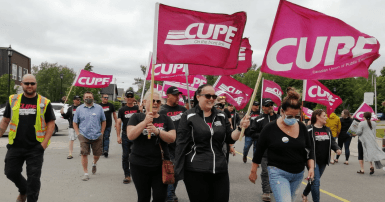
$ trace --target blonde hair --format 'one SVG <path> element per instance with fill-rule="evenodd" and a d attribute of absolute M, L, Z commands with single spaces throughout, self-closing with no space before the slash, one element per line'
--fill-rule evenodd
<path fill-rule="evenodd" d="M 162 96 L 161 94 L 158 90 L 154 89 L 153 91 L 153 95 L 157 94 L 159 98 L 162 102 L 163 105 L 164 103 L 164 99 L 163 101 Z M 145 99 L 146 101 L 150 99 L 151 94 L 151 90 L 149 90 L 145 93 L 144 97 L 144 101 Z"/>

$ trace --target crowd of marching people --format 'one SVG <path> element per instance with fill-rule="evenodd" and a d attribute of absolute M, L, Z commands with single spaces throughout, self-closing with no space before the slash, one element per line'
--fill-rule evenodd
<path fill-rule="evenodd" d="M 273 194 L 276 201 L 295 201 L 296 193 L 305 175 L 308 182 L 301 195 L 303 201 L 308 201 L 307 197 L 311 192 L 313 201 L 320 201 L 320 184 L 321 178 L 328 165 L 337 163 L 344 147 L 345 153 L 345 165 L 349 165 L 350 143 L 354 135 L 358 136 L 358 157 L 361 168 L 357 173 L 364 174 L 364 160 L 370 163 L 370 174 L 374 174 L 374 168 L 384 168 L 380 161 L 385 159 L 385 154 L 378 146 L 375 139 L 376 129 L 376 122 L 371 121 L 371 112 L 364 113 L 365 121 L 359 122 L 356 134 L 349 134 L 349 128 L 353 122 L 349 110 L 343 110 L 340 119 L 334 112 L 328 116 L 324 110 L 320 109 L 315 110 L 307 123 L 302 122 L 300 94 L 293 88 L 288 88 L 278 111 L 274 111 L 274 102 L 268 98 L 253 102 L 250 114 L 241 117 L 230 103 L 226 103 L 225 96 L 217 96 L 213 87 L 206 83 L 196 90 L 193 101 L 183 106 L 178 104 L 181 92 L 175 87 L 168 87 L 166 103 L 158 91 L 148 91 L 139 107 L 132 90 L 125 91 L 126 104 L 116 112 L 114 106 L 108 102 L 108 95 L 103 94 L 101 104 L 94 103 L 94 95 L 88 91 L 82 96 L 73 96 L 73 103 L 66 112 L 61 109 L 61 115 L 69 121 L 69 152 L 67 159 L 73 159 L 73 143 L 79 138 L 81 161 L 84 173 L 81 179 L 85 181 L 91 180 L 88 171 L 88 156 L 93 153 L 91 174 L 97 173 L 97 166 L 100 156 L 108 157 L 111 128 L 114 119 L 117 136 L 117 143 L 122 145 L 122 172 L 124 185 L 133 182 L 137 192 L 138 201 L 173 202 L 178 201 L 175 191 L 178 186 L 178 181 L 183 180 L 190 201 L 229 201 L 230 185 L 228 166 L 230 154 L 235 155 L 234 144 L 240 137 L 242 129 L 245 129 L 245 142 L 243 150 L 243 162 L 247 163 L 247 156 L 252 146 L 253 156 L 249 180 L 255 184 L 257 177 L 257 170 L 261 168 L 262 201 L 270 201 Z M 36 93 L 36 79 L 31 75 L 25 75 L 22 82 L 24 93 L 10 96 L 0 127 L 0 137 L 7 126 L 11 126 L 9 137 L 8 151 L 5 160 L 5 176 L 14 182 L 20 193 L 16 202 L 37 201 L 39 196 L 41 171 L 45 148 L 49 145 L 55 119 L 49 100 Z M 27 165 L 27 180 L 20 174 L 24 160 Z M 80 104 L 82 97 L 85 104 Z"/>

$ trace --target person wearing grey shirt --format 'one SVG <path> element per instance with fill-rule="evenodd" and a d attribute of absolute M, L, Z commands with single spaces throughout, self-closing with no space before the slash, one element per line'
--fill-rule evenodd
<path fill-rule="evenodd" d="M 93 152 L 94 160 L 92 164 L 92 173 L 95 174 L 97 169 L 96 168 L 96 164 L 102 154 L 103 133 L 104 133 L 106 125 L 106 118 L 103 109 L 100 105 L 93 103 L 94 98 L 92 92 L 85 92 L 83 98 L 85 103 L 78 107 L 73 120 L 73 125 L 75 132 L 78 137 L 80 143 L 81 151 L 81 156 L 83 169 L 85 174 L 82 178 L 83 181 L 89 181 L 88 168 L 88 155 L 90 155 L 91 147 Z"/>

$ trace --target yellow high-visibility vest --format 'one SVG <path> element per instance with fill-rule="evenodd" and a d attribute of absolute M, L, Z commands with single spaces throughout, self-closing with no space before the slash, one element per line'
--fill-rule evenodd
<path fill-rule="evenodd" d="M 47 128 L 47 127 L 44 115 L 46 111 L 47 106 L 50 102 L 50 100 L 38 94 L 37 104 L 36 111 L 36 119 L 34 127 L 35 129 L 36 134 L 36 138 L 38 142 L 43 142 Z M 11 114 L 10 131 L 8 135 L 9 143 L 11 146 L 14 142 L 14 140 L 16 136 L 19 120 L 19 112 L 21 100 L 23 94 L 17 94 L 19 95 L 14 94 L 9 97 L 9 101 L 11 109 Z M 51 144 L 49 140 L 48 145 Z"/>

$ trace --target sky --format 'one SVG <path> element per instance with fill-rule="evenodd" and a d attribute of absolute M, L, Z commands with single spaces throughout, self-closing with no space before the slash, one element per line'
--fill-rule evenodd
<path fill-rule="evenodd" d="M 95 0 L 64 0 L 50 1 L 36 0 L 12 1 L 0 0 L 4 6 L 0 7 L 1 18 L 0 25 L 0 47 L 7 47 L 11 44 L 12 48 L 31 58 L 32 65 L 38 65 L 43 62 L 56 63 L 67 66 L 77 72 L 89 62 L 94 66 L 94 72 L 101 74 L 112 74 L 116 80 L 118 87 L 126 89 L 131 86 L 138 90 L 133 84 L 135 78 L 144 76 L 140 70 L 140 65 L 147 66 L 149 54 L 152 49 L 153 40 L 155 5 L 156 1 L 144 0 L 140 1 L 126 0 L 101 1 Z M 249 37 L 253 52 L 253 62 L 260 66 L 262 62 L 278 5 L 279 0 L 196 0 L 192 1 L 178 0 L 166 0 L 158 2 L 171 6 L 205 12 L 230 14 L 244 10 L 247 14 L 247 22 L 243 37 Z M 377 0 L 290 0 L 294 3 L 323 13 L 338 18 L 362 32 L 374 37 L 380 42 L 385 42 L 385 19 L 382 12 L 385 7 L 385 1 Z M 379 71 L 384 65 L 385 60 L 383 55 L 373 63 L 370 68 Z M 380 54 L 385 55 L 385 51 L 381 47 Z"/>

